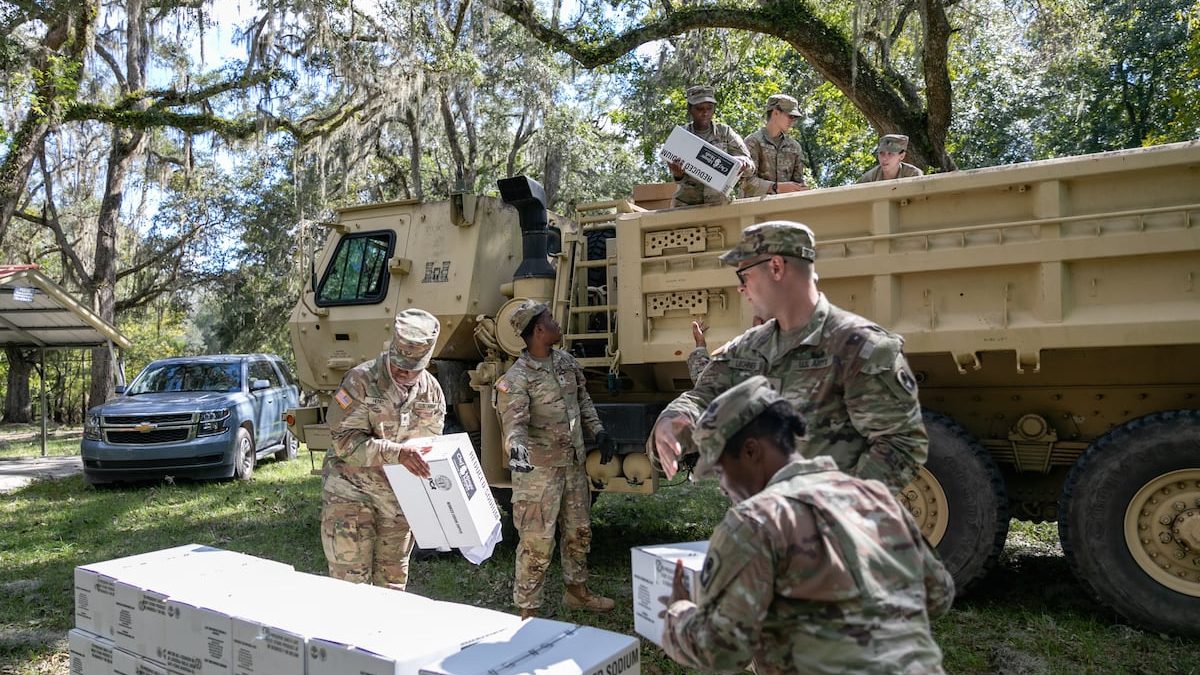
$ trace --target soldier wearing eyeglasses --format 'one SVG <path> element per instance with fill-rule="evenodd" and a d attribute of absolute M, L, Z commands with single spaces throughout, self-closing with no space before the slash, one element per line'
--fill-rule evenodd
<path fill-rule="evenodd" d="M 690 432 L 705 409 L 720 393 L 757 374 L 766 377 L 772 388 L 808 422 L 808 432 L 796 447 L 806 459 L 828 454 L 842 471 L 862 479 L 877 479 L 895 493 L 910 481 L 927 456 L 928 440 L 917 398 L 917 383 L 902 352 L 903 339 L 862 317 L 833 305 L 817 288 L 814 233 L 805 225 L 787 221 L 772 221 L 748 227 L 735 247 L 721 256 L 721 262 L 735 267 L 740 292 L 755 314 L 767 320 L 737 337 L 703 369 L 693 389 L 679 396 L 660 414 L 648 444 L 649 454 L 669 479 L 678 471 L 682 459 L 697 453 Z"/>

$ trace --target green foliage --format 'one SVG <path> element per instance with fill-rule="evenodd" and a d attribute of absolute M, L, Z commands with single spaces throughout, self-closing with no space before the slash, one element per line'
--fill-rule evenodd
<path fill-rule="evenodd" d="M 119 328 L 133 343 L 132 347 L 124 352 L 127 381 L 131 381 L 144 367 L 154 360 L 187 354 L 186 328 L 186 313 L 183 307 L 167 301 L 158 301 L 149 306 L 125 313 L 119 323 Z"/>

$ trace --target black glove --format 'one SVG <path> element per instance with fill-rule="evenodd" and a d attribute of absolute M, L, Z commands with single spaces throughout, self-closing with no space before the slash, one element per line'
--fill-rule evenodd
<path fill-rule="evenodd" d="M 617 453 L 617 446 L 615 442 L 607 433 L 602 431 L 597 435 L 596 440 L 598 448 L 601 454 L 601 464 L 604 465 L 610 463 Z"/>
<path fill-rule="evenodd" d="M 534 467 L 530 462 L 529 454 L 527 448 L 522 445 L 515 444 L 511 447 L 510 454 L 509 464 L 511 472 L 526 473 L 533 471 Z"/>

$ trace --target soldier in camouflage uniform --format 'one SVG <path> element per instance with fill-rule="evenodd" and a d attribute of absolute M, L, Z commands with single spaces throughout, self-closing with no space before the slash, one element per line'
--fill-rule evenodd
<path fill-rule="evenodd" d="M 707 86 L 692 86 L 686 92 L 688 114 L 692 121 L 684 128 L 691 133 L 742 162 L 742 176 L 754 175 L 754 164 L 740 135 L 726 125 L 712 121 L 716 103 L 714 90 Z M 724 204 L 730 200 L 725 196 L 684 173 L 683 165 L 677 161 L 668 165 L 674 179 L 678 184 L 672 207 L 705 204 Z"/>
<path fill-rule="evenodd" d="M 756 172 L 742 181 L 743 196 L 748 197 L 795 192 L 809 189 L 805 182 L 805 156 L 799 143 L 787 134 L 795 119 L 801 116 L 796 99 L 784 94 L 775 94 L 768 98 L 766 106 L 766 126 L 744 138 L 751 159 L 756 165 Z"/>
<path fill-rule="evenodd" d="M 863 318 L 832 305 L 816 288 L 814 237 L 808 226 L 787 221 L 772 221 L 747 227 L 740 242 L 720 258 L 723 263 L 738 266 L 739 290 L 757 315 L 768 320 L 732 340 L 721 354 L 714 356 L 693 389 L 676 398 L 660 415 L 648 444 L 652 462 L 656 461 L 669 479 L 676 473 L 680 456 L 696 452 L 689 434 L 706 406 L 720 393 L 754 375 L 765 375 L 783 398 L 808 420 L 809 432 L 798 447 L 805 457 L 831 456 L 842 470 L 860 478 L 880 480 L 895 492 L 908 483 L 927 456 L 927 438 L 917 398 L 917 384 L 902 353 L 902 338 Z"/>
<path fill-rule="evenodd" d="M 915 166 L 902 161 L 906 156 L 909 139 L 906 135 L 890 134 L 881 137 L 878 142 L 876 152 L 878 165 L 864 173 L 858 180 L 858 184 L 901 178 L 923 176 L 922 170 Z"/>
<path fill-rule="evenodd" d="M 388 464 L 402 464 L 416 475 L 427 479 L 430 468 L 421 455 L 420 447 L 405 441 L 441 434 L 446 410 L 443 392 L 435 377 L 426 370 L 441 327 L 435 317 L 420 309 L 405 309 L 396 315 L 389 351 L 348 371 L 333 399 L 327 420 L 334 445 L 326 454 L 323 468 L 322 541 L 331 577 L 405 590 L 413 542 L 408 523 L 381 466 Z"/>
<path fill-rule="evenodd" d="M 794 445 L 795 436 L 804 434 L 804 423 L 762 376 L 753 376 L 715 399 L 698 421 L 693 437 L 700 449 L 697 476 L 713 471 L 735 503 L 714 531 L 700 576 L 699 597 L 692 601 L 682 580 L 682 565 L 677 565 L 672 595 L 661 599 L 667 606 L 662 649 L 682 666 L 709 671 L 734 671 L 752 665 L 758 675 L 790 673 L 942 673 L 941 653 L 931 634 L 929 620 L 948 611 L 954 596 L 953 579 L 926 543 L 913 519 L 880 482 L 855 478 L 838 470 L 830 457 L 801 458 Z"/>
<path fill-rule="evenodd" d="M 498 410 L 501 416 L 504 445 L 509 454 L 513 483 L 513 522 L 519 533 L 513 599 L 523 618 L 536 616 L 542 603 L 544 577 L 554 549 L 556 526 L 561 529 L 562 545 L 561 560 L 565 585 L 563 604 L 570 608 L 601 612 L 612 610 L 613 600 L 591 593 L 586 586 L 591 538 L 590 519 L 591 493 L 585 467 L 586 453 L 583 426 L 592 434 L 602 454 L 602 464 L 612 461 L 617 447 L 605 431 L 587 391 L 582 369 L 570 354 L 554 347 L 561 339 L 561 330 L 545 304 L 527 300 L 512 314 L 511 325 L 528 346 L 496 385 Z"/>

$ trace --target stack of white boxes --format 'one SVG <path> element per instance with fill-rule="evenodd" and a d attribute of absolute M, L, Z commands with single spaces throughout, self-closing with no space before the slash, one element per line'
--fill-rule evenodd
<path fill-rule="evenodd" d="M 191 545 L 77 567 L 75 572 L 76 628 L 68 633 L 72 675 L 387 675 L 497 672 L 507 675 L 526 672 L 639 674 L 639 642 L 636 638 L 572 624 L 535 619 L 522 622 L 517 616 L 482 608 L 433 600 L 416 595 L 297 572 L 291 566 L 206 546 Z"/>

